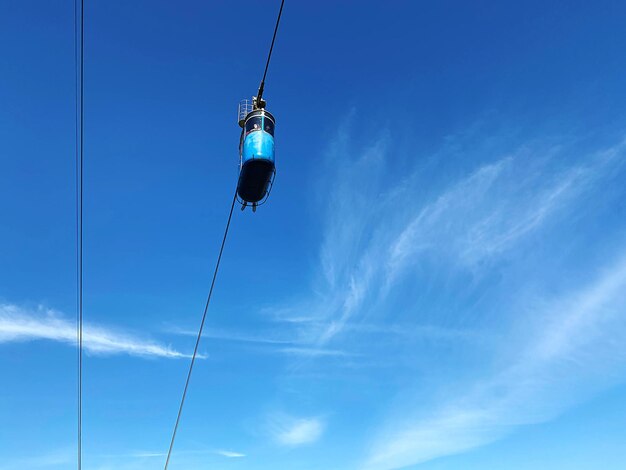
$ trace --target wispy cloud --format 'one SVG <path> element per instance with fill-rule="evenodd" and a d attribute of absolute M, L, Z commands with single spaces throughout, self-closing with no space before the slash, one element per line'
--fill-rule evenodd
<path fill-rule="evenodd" d="M 280 338 L 270 333 L 263 335 L 253 335 L 245 334 L 235 331 L 228 331 L 207 326 L 203 331 L 203 338 L 213 339 L 219 341 L 264 344 L 278 345 L 295 344 L 293 339 Z M 187 329 L 174 326 L 167 326 L 164 330 L 167 333 L 186 336 L 197 336 L 197 330 Z"/>
<path fill-rule="evenodd" d="M 293 339 L 280 338 L 270 333 L 263 335 L 258 335 L 254 336 L 232 331 L 219 330 L 211 328 L 207 328 L 203 333 L 204 338 L 227 342 L 242 343 L 254 345 L 256 351 L 266 354 L 277 354 L 289 356 L 316 357 L 342 357 L 355 356 L 356 354 L 344 350 L 316 347 L 307 342 L 303 342 L 293 335 Z M 168 327 L 166 331 L 172 334 L 178 334 L 186 336 L 197 336 L 197 331 L 188 330 L 175 327 Z"/>
<path fill-rule="evenodd" d="M 229 450 L 214 450 L 215 454 L 220 455 L 227 458 L 241 458 L 246 457 L 246 454 Z"/>
<path fill-rule="evenodd" d="M 137 451 L 130 454 L 124 454 L 123 457 L 128 457 L 141 459 L 152 458 L 159 458 L 166 457 L 168 453 L 162 452 L 141 451 Z M 114 456 L 117 457 L 121 457 L 118 455 Z M 113 457 L 111 456 L 105 456 L 108 457 Z"/>
<path fill-rule="evenodd" d="M 290 347 L 288 348 L 282 348 L 277 350 L 278 352 L 289 355 L 301 356 L 314 357 L 327 356 L 344 357 L 355 356 L 355 354 L 351 353 L 342 350 L 323 348 L 297 347 Z"/>
<path fill-rule="evenodd" d="M 325 229 L 319 259 L 319 276 L 315 283 L 315 295 L 289 309 L 277 309 L 286 322 L 296 318 L 313 320 L 299 322 L 301 337 L 312 344 L 323 345 L 348 328 L 355 318 L 366 316 L 394 287 L 399 278 L 420 269 L 425 259 L 434 256 L 447 261 L 451 268 L 476 273 L 543 230 L 564 214 L 614 167 L 625 147 L 622 143 L 570 165 L 553 165 L 554 156 L 563 152 L 561 145 L 522 145 L 446 184 L 426 198 L 421 193 L 426 182 L 420 168 L 400 182 L 387 187 L 383 184 L 391 151 L 389 137 L 385 134 L 359 149 L 350 142 L 348 128 L 343 128 L 331 146 L 330 159 L 338 167 L 331 181 Z M 356 153 L 360 156 L 351 160 L 345 156 Z M 407 206 L 406 201 L 418 201 Z"/>
<path fill-rule="evenodd" d="M 15 305 L 5 304 L 0 304 L 0 343 L 46 340 L 58 342 L 75 347 L 77 345 L 76 324 L 67 320 L 59 313 L 53 310 L 40 308 L 35 311 L 28 310 Z M 103 327 L 93 325 L 86 323 L 83 329 L 83 345 L 86 352 L 99 355 L 125 354 L 142 357 L 155 357 L 175 359 L 190 357 L 166 345 L 150 340 L 143 339 L 131 334 Z"/>
<path fill-rule="evenodd" d="M 217 455 L 228 458 L 241 458 L 246 457 L 246 454 L 230 450 L 218 449 L 212 450 L 189 450 L 177 451 L 173 454 L 186 456 L 195 455 L 206 455 L 210 454 Z M 114 456 L 117 457 L 128 457 L 140 459 L 153 458 L 162 458 L 167 456 L 167 453 L 163 452 L 140 451 L 122 456 Z"/>
<path fill-rule="evenodd" d="M 317 417 L 301 418 L 297 418 L 281 413 L 276 413 L 269 417 L 268 421 L 268 425 L 270 433 L 275 442 L 284 446 L 299 446 L 316 442 L 322 435 L 325 429 L 325 425 L 322 419 Z"/>
<path fill-rule="evenodd" d="M 0 466 L 0 470 L 11 470 L 34 469 L 57 468 L 70 466 L 74 462 L 75 456 L 75 450 L 68 447 L 48 452 L 41 455 L 37 455 L 10 460 L 4 459 Z"/>
<path fill-rule="evenodd" d="M 583 164 L 552 172 L 546 166 L 535 171 L 525 168 L 524 160 L 528 150 L 521 150 L 514 156 L 508 156 L 494 163 L 486 164 L 449 188 L 432 202 L 427 204 L 410 220 L 391 244 L 388 261 L 388 284 L 393 283 L 400 271 L 415 264 L 420 254 L 430 250 L 443 251 L 456 262 L 472 267 L 501 254 L 512 248 L 519 242 L 536 231 L 588 190 L 607 169 L 613 158 L 603 154 L 593 157 Z"/>
<path fill-rule="evenodd" d="M 428 409 L 416 405 L 418 394 L 405 386 L 399 393 L 363 467 L 377 470 L 401 468 L 489 443 L 522 424 L 547 421 L 609 379 L 598 371 L 626 363 L 618 338 L 626 332 L 622 311 L 626 308 L 626 259 L 584 284 L 573 282 L 592 270 L 563 250 L 553 250 L 574 239 L 571 229 L 585 214 L 591 220 L 602 189 L 623 165 L 626 146 L 624 141 L 600 151 L 580 152 L 572 141 L 559 143 L 533 142 L 495 152 L 491 159 L 452 173 L 453 177 L 430 183 L 421 166 L 396 184 L 384 185 L 392 147 L 385 135 L 360 148 L 350 141 L 348 130 L 342 128 L 329 154 L 337 171 L 324 176 L 330 181 L 326 220 L 312 294 L 299 299 L 290 307 L 283 305 L 271 312 L 274 318 L 295 329 L 310 347 L 343 349 L 347 345 L 364 344 L 367 350 L 386 358 L 401 357 L 417 363 L 429 351 L 420 340 L 428 337 L 436 340 L 463 339 L 485 342 L 487 366 L 477 366 L 471 380 L 461 369 L 462 377 L 443 377 L 445 372 L 427 370 L 449 390 L 457 388 L 456 398 L 430 396 Z M 547 254 L 560 254 L 572 266 L 578 266 L 577 277 L 557 283 L 574 289 L 554 299 L 538 286 L 543 280 L 554 285 L 547 272 L 536 273 L 527 259 L 540 248 Z M 472 306 L 462 301 L 461 289 L 486 312 L 476 311 L 474 319 L 483 323 L 464 323 Z M 477 283 L 499 280 L 504 272 L 512 275 L 504 283 L 475 290 Z M 463 357 L 466 350 L 457 343 L 450 357 Z M 498 306 L 480 298 L 486 292 L 499 302 Z M 549 258 L 555 273 L 567 269 Z M 511 356 L 506 366 L 496 367 L 505 355 Z M 366 341 L 369 334 L 376 334 L 376 342 Z M 487 318 L 494 309 L 499 318 Z M 564 392 L 574 385 L 578 393 Z M 438 157 L 445 160 L 448 156 L 444 150 Z M 521 326 L 515 323 L 517 318 L 525 318 Z M 398 338 L 408 338 L 400 348 Z"/>
<path fill-rule="evenodd" d="M 550 302 L 537 312 L 519 312 L 534 318 L 535 326 L 523 336 L 527 341 L 515 362 L 489 377 L 464 388 L 469 389 L 457 399 L 441 404 L 435 412 L 427 416 L 406 418 L 413 412 L 404 409 L 404 419 L 393 421 L 375 442 L 372 453 L 364 467 L 370 469 L 395 469 L 417 464 L 442 456 L 459 453 L 491 442 L 505 435 L 517 426 L 549 420 L 594 389 L 601 387 L 611 380 L 605 370 L 626 366 L 626 357 L 620 344 L 626 332 L 626 255 L 620 261 L 584 288 L 568 293 Z"/>

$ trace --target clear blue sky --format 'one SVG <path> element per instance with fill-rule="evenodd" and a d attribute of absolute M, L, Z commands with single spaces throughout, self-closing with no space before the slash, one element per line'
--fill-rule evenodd
<path fill-rule="evenodd" d="M 255 214 L 236 210 L 170 469 L 325 470 L 452 469 L 546 470 L 623 469 L 626 464 L 626 354 L 626 85 L 626 3 L 615 1 L 435 2 L 287 1 L 264 97 L 276 117 L 277 179 L 270 201 Z M 161 469 L 193 345 L 237 175 L 237 102 L 256 93 L 279 1 L 86 1 L 85 90 L 85 282 L 84 469 Z M 0 11 L 0 470 L 75 468 L 76 373 L 75 308 L 74 6 L 72 1 L 3 0 Z"/>

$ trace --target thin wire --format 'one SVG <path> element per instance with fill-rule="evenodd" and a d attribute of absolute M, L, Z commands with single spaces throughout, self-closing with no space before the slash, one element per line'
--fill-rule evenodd
<path fill-rule="evenodd" d="M 218 257 L 203 314 L 188 372 L 184 388 L 167 455 L 164 470 L 167 470 L 170 460 L 180 420 L 190 381 L 206 318 L 218 272 L 230 225 L 234 208 L 237 198 L 237 191 L 235 191 Z M 262 80 L 256 97 L 260 101 L 263 93 L 265 81 L 269 66 L 285 0 L 282 0 L 275 27 Z"/>
<path fill-rule="evenodd" d="M 164 470 L 167 470 L 174 444 L 176 435 L 182 412 L 185 401 L 188 388 L 199 346 L 206 318 L 219 268 L 229 229 L 237 196 L 237 192 L 235 192 L 231 206 L 224 234 L 209 291 L 195 345 L 181 400 L 166 460 Z"/>
<path fill-rule="evenodd" d="M 76 115 L 76 196 L 77 264 L 77 332 L 78 354 L 78 367 L 77 442 L 77 450 L 78 470 L 82 469 L 82 372 L 83 366 L 82 362 L 83 352 L 83 174 L 84 160 L 83 143 L 84 109 L 83 105 L 84 89 L 84 0 L 80 0 L 80 29 L 78 29 L 77 12 L 78 0 L 74 1 L 75 41 L 76 91 L 77 98 Z"/>
<path fill-rule="evenodd" d="M 282 0 L 273 35 L 267 59 L 263 76 L 257 95 L 257 100 L 260 101 L 264 90 L 264 85 L 270 62 L 277 33 L 280 21 L 282 14 L 284 3 L 285 0 Z"/>

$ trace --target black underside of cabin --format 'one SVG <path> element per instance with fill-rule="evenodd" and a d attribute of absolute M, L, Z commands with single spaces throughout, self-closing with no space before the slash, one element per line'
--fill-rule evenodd
<path fill-rule="evenodd" d="M 270 160 L 262 159 L 253 159 L 244 163 L 240 173 L 237 190 L 240 198 L 244 201 L 250 203 L 256 203 L 262 200 L 266 194 L 272 177 L 274 172 L 274 164 Z"/>

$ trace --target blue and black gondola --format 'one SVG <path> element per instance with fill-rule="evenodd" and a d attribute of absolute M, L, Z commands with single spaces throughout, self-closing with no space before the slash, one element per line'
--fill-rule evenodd
<path fill-rule="evenodd" d="M 275 119 L 273 115 L 263 108 L 257 108 L 245 113 L 245 117 L 241 115 L 241 106 L 239 123 L 243 127 L 240 143 L 240 170 L 237 191 L 243 210 L 248 204 L 252 205 L 253 210 L 265 201 L 269 195 L 275 174 L 274 137 Z"/>

